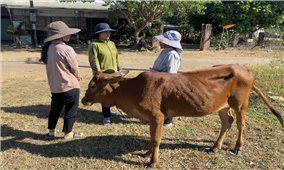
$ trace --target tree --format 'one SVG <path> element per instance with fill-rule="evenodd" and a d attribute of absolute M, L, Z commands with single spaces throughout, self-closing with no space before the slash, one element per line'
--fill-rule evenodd
<path fill-rule="evenodd" d="M 162 16 L 165 15 L 170 15 L 172 11 L 170 9 L 170 4 L 173 2 L 169 1 L 151 1 L 147 0 L 129 1 L 125 1 L 107 0 L 107 4 L 110 5 L 110 19 L 118 21 L 118 17 L 122 17 L 127 20 L 127 24 L 129 28 L 134 30 L 134 46 L 133 48 L 137 49 L 139 43 L 142 37 L 145 37 L 145 35 L 140 35 L 141 33 L 146 34 L 142 32 L 145 28 L 150 27 L 151 27 L 154 22 L 159 22 Z"/>
<path fill-rule="evenodd" d="M 134 49 L 139 43 L 141 37 L 145 37 L 144 31 L 147 30 L 149 33 L 149 29 L 153 31 L 151 25 L 160 25 L 160 26 L 164 23 L 178 25 L 182 27 L 183 32 L 182 34 L 187 36 L 189 31 L 190 31 L 189 27 L 190 25 L 188 20 L 189 16 L 195 13 L 202 13 L 205 7 L 204 4 L 208 2 L 208 1 L 197 2 L 193 1 L 190 2 L 186 1 L 151 1 L 147 0 L 129 1 L 119 1 L 109 0 L 107 4 L 110 4 L 110 11 L 111 11 L 110 15 L 113 21 L 114 17 L 117 22 L 118 13 L 127 20 L 128 26 L 129 28 L 134 30 L 133 33 L 135 40 Z M 140 36 L 141 32 L 143 35 Z"/>
<path fill-rule="evenodd" d="M 204 13 L 204 12 L 206 8 L 206 4 L 211 1 L 190 1 L 192 2 L 184 1 L 174 1 L 171 5 L 171 9 L 173 10 L 172 15 L 166 16 L 163 17 L 163 20 L 167 23 L 175 25 L 179 25 L 181 28 L 181 33 L 183 37 L 183 38 L 186 42 L 191 41 L 196 41 L 196 40 L 200 35 L 200 31 L 202 23 L 198 22 L 198 25 L 195 27 L 199 29 L 194 29 L 194 24 L 195 24 L 192 19 L 192 16 L 205 14 Z"/>
<path fill-rule="evenodd" d="M 284 18 L 284 3 L 279 1 L 261 1 L 252 0 L 248 1 L 217 1 L 206 4 L 206 9 L 203 14 L 199 14 L 195 15 L 192 19 L 198 26 L 202 22 L 210 23 L 214 26 L 217 31 L 221 32 L 223 26 L 229 24 L 236 24 L 235 30 L 241 33 L 246 33 L 255 31 L 257 28 L 268 28 L 275 25 L 279 25 L 283 24 Z"/>

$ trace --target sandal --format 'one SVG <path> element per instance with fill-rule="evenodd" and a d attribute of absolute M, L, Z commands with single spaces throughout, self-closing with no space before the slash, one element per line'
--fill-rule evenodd
<path fill-rule="evenodd" d="M 75 133 L 74 131 L 73 136 L 67 135 L 69 136 L 65 135 L 64 139 L 70 140 L 71 139 L 78 139 L 82 138 L 83 134 L 81 133 Z"/>

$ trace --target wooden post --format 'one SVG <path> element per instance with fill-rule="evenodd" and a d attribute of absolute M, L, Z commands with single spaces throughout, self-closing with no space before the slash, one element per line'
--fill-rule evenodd
<path fill-rule="evenodd" d="M 258 37 L 257 46 L 264 47 L 264 43 L 265 33 L 264 32 L 260 32 Z"/>
<path fill-rule="evenodd" d="M 36 26 L 36 13 L 34 7 L 33 0 L 30 0 L 30 11 L 29 9 L 30 13 L 30 21 L 32 25 L 33 34 L 31 35 L 33 44 L 34 49 L 37 45 L 37 36 L 36 29 L 37 31 Z"/>
<path fill-rule="evenodd" d="M 208 50 L 210 47 L 210 40 L 211 36 L 212 26 L 211 24 L 202 24 L 201 42 L 200 43 L 200 50 Z"/>
<path fill-rule="evenodd" d="M 239 41 L 239 35 L 241 35 L 237 32 L 234 32 L 232 36 L 232 41 L 231 39 L 232 47 L 236 47 Z"/>

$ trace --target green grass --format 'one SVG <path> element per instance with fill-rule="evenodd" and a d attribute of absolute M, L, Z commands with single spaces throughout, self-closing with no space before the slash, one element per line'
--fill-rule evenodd
<path fill-rule="evenodd" d="M 271 64 L 254 67 L 253 68 L 253 73 L 255 74 L 256 78 L 256 83 L 260 85 L 262 87 L 267 91 L 271 92 L 275 95 L 282 96 L 284 96 L 284 60 L 276 60 L 276 61 L 269 63 Z"/>
<path fill-rule="evenodd" d="M 0 169 L 6 170 L 15 169 L 54 169 L 58 170 L 73 169 L 142 169 L 148 160 L 142 156 L 149 149 L 149 126 L 140 123 L 137 119 L 113 118 L 114 126 L 107 127 L 101 126 L 102 116 L 99 105 L 88 107 L 80 105 L 79 113 L 74 129 L 83 133 L 85 138 L 73 141 L 66 141 L 62 139 L 48 142 L 43 140 L 43 136 L 47 131 L 47 120 L 49 108 L 50 95 L 45 78 L 45 72 L 42 70 L 37 72 L 27 72 L 16 74 L 12 77 L 5 77 L 2 86 L 1 131 L 1 162 Z M 165 130 L 160 150 L 160 169 L 266 169 L 284 169 L 284 143 L 283 130 L 275 117 L 268 110 L 257 96 L 252 94 L 250 100 L 250 105 L 247 117 L 243 152 L 241 156 L 232 155 L 230 151 L 236 142 L 237 132 L 235 123 L 226 138 L 224 146 L 220 153 L 213 155 L 206 152 L 206 148 L 211 147 L 219 134 L 220 124 L 219 116 L 215 114 L 200 118 L 187 118 L 175 119 L 175 127 Z M 284 96 L 284 74 L 283 61 L 278 61 L 269 65 L 252 68 L 257 78 L 257 84 L 266 92 L 270 91 L 273 95 Z M 89 72 L 83 71 L 84 79 L 82 83 L 81 99 L 90 77 Z M 57 124 L 59 136 L 63 135 L 60 131 L 62 127 L 62 118 Z M 276 101 L 272 103 L 283 113 L 284 109 Z M 117 112 L 116 108 L 111 109 Z"/>

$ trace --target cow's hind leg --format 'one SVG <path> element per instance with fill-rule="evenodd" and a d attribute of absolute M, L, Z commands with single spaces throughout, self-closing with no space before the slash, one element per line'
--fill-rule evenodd
<path fill-rule="evenodd" d="M 212 149 L 213 152 L 216 153 L 221 149 L 223 142 L 224 139 L 227 133 L 231 127 L 232 124 L 234 120 L 233 116 L 231 114 L 231 110 L 228 106 L 228 108 L 225 108 L 219 111 L 219 116 L 221 120 L 221 130 L 219 136 L 214 145 Z"/>
<path fill-rule="evenodd" d="M 162 118 L 157 118 L 151 122 L 150 123 L 150 127 L 151 143 L 151 147 L 150 152 L 152 153 L 150 162 L 149 163 L 147 166 L 149 168 L 154 168 L 158 162 L 159 150 L 159 145 L 160 147 L 162 133 L 163 127 L 163 120 L 165 120 L 161 117 Z"/>
<path fill-rule="evenodd" d="M 248 106 L 248 101 L 245 102 L 245 103 L 238 108 L 239 109 L 234 111 L 236 111 L 237 122 L 238 134 L 238 138 L 236 142 L 236 146 L 235 147 L 234 152 L 236 155 L 240 154 L 241 148 L 242 150 L 243 142 L 243 133 L 245 126 L 245 118 Z"/>

